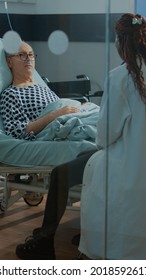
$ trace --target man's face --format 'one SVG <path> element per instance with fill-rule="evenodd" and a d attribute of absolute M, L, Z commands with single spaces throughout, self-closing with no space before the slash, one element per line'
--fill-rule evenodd
<path fill-rule="evenodd" d="M 18 53 L 13 55 L 8 56 L 7 60 L 8 62 L 8 64 L 13 74 L 13 78 L 15 79 L 20 78 L 24 78 L 31 79 L 32 77 L 35 66 L 35 58 L 34 53 L 32 49 L 28 44 L 24 43 L 22 43 Z"/>

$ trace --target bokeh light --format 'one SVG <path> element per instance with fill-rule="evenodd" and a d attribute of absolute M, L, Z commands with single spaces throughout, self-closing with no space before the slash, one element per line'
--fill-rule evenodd
<path fill-rule="evenodd" d="M 69 42 L 68 37 L 65 32 L 64 32 L 60 30 L 55 30 L 57 31 L 52 32 L 49 37 L 48 40 L 48 46 L 51 52 L 56 55 L 60 55 L 64 53 L 67 50 Z"/>
<path fill-rule="evenodd" d="M 10 54 L 17 53 L 20 47 L 22 41 L 18 33 L 14 31 L 9 30 L 11 31 L 6 32 L 3 37 L 2 39 L 3 45 L 5 51 Z"/>

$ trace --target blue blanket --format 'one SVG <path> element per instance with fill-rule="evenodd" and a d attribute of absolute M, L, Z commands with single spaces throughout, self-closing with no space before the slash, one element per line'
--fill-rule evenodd
<path fill-rule="evenodd" d="M 22 167 L 32 167 L 40 165 L 40 166 L 57 165 L 67 162 L 76 158 L 80 153 L 85 152 L 96 149 L 96 145 L 95 141 L 83 140 L 72 141 L 68 140 L 64 141 L 65 140 L 55 141 L 45 141 L 37 139 L 37 141 L 19 140 L 6 135 L 4 132 L 2 120 L 0 115 L 0 162 L 10 165 Z M 55 102 L 46 110 L 55 110 L 61 106 L 69 104 L 67 100 L 61 101 L 59 102 Z M 94 105 L 86 107 L 89 109 L 81 108 L 88 111 L 83 111 L 84 118 L 87 112 L 88 113 L 93 110 Z M 80 102 L 74 101 L 69 101 L 71 106 L 81 106 Z M 42 130 L 43 136 L 42 134 L 42 138 L 45 137 L 45 133 Z M 49 130 L 47 130 L 46 137 L 49 133 Z M 45 115 L 45 109 L 43 113 Z M 96 104 L 95 107 L 96 110 Z"/>
<path fill-rule="evenodd" d="M 87 103 L 83 105 L 78 101 L 67 99 L 61 99 L 48 105 L 43 112 L 40 117 L 54 110 L 58 109 L 67 105 L 74 106 L 81 109 L 81 112 L 77 113 L 64 115 L 59 117 L 46 126 L 41 132 L 37 135 L 36 140 L 51 141 L 70 140 L 71 141 L 80 141 L 84 140 L 95 141 L 96 136 L 97 134 L 97 130 L 96 126 L 99 112 L 99 106 L 93 103 Z"/>

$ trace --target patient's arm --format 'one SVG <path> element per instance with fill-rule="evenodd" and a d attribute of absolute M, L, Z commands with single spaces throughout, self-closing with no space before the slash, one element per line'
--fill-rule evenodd
<path fill-rule="evenodd" d="M 47 125 L 58 117 L 64 115 L 74 113 L 80 112 L 80 109 L 70 106 L 66 106 L 64 107 L 59 109 L 50 113 L 49 113 L 38 119 L 29 123 L 26 127 L 26 132 L 30 132 L 33 131 L 35 135 L 36 134 L 43 130 Z"/>

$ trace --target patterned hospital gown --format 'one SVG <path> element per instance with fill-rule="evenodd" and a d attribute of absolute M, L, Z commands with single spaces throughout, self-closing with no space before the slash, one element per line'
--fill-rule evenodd
<path fill-rule="evenodd" d="M 49 103 L 54 102 L 60 98 L 57 95 L 47 87 L 43 87 L 39 85 L 29 86 L 23 88 L 19 88 L 11 85 L 2 92 L 0 102 L 0 111 L 3 119 L 5 131 L 6 134 L 18 139 L 35 140 L 35 136 L 33 132 L 26 132 L 26 127 L 28 123 L 37 119 L 42 111 Z"/>

